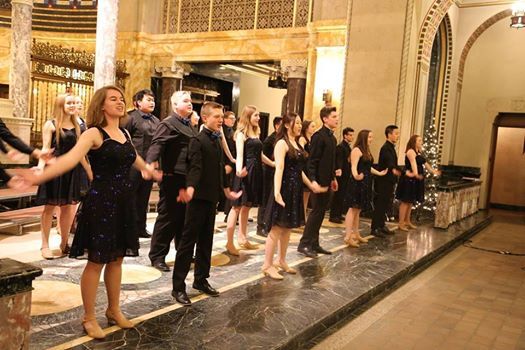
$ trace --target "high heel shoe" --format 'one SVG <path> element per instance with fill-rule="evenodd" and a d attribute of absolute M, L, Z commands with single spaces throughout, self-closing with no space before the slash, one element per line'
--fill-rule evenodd
<path fill-rule="evenodd" d="M 265 269 L 262 269 L 263 275 L 269 277 L 272 279 L 279 280 L 283 280 L 284 278 L 283 276 L 279 274 L 277 270 L 274 266 L 271 266 Z"/>
<path fill-rule="evenodd" d="M 362 236 L 357 236 L 357 241 L 361 243 L 366 243 L 364 244 L 368 243 L 368 239 L 366 238 L 360 237 Z"/>
<path fill-rule="evenodd" d="M 109 310 L 110 309 L 106 310 L 106 316 L 109 325 L 118 325 L 120 328 L 125 329 L 129 329 L 134 327 L 133 323 L 125 318 L 125 316 L 120 312 L 119 312 L 115 314 L 111 311 Z"/>
<path fill-rule="evenodd" d="M 89 337 L 96 339 L 101 339 L 105 338 L 105 334 L 94 317 L 88 319 L 84 318 L 82 321 L 82 325 L 85 331 Z"/>
<path fill-rule="evenodd" d="M 351 237 L 344 239 L 344 243 L 349 247 L 355 248 L 359 248 L 361 246 Z"/>
<path fill-rule="evenodd" d="M 235 256 L 240 256 L 240 253 L 238 249 L 234 247 L 232 248 L 230 248 L 226 246 L 227 253 L 230 255 Z"/>
<path fill-rule="evenodd" d="M 51 249 L 49 248 L 41 248 L 41 256 L 45 259 L 50 260 L 55 259 L 55 257 Z"/>
<path fill-rule="evenodd" d="M 288 266 L 288 264 L 284 263 L 283 264 L 279 263 L 274 263 L 274 266 L 278 269 L 282 270 L 287 273 L 290 274 L 297 274 L 297 270 Z"/>
<path fill-rule="evenodd" d="M 406 225 L 410 228 L 413 229 L 417 229 L 418 226 L 413 224 L 413 223 L 410 222 Z"/>
<path fill-rule="evenodd" d="M 408 232 L 409 230 L 407 226 L 401 224 L 398 226 L 398 230 Z"/>
<path fill-rule="evenodd" d="M 255 244 L 255 245 L 251 243 L 248 241 L 247 241 L 243 243 L 239 243 L 239 245 L 242 249 L 249 250 L 254 250 L 258 249 L 259 246 Z"/>

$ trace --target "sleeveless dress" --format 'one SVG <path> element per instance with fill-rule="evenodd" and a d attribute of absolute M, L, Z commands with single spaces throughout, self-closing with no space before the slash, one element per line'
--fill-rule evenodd
<path fill-rule="evenodd" d="M 99 149 L 90 150 L 88 154 L 93 172 L 94 178 L 77 214 L 77 228 L 70 252 L 70 258 L 85 257 L 86 253 L 89 261 L 104 264 L 117 260 L 117 258 L 127 256 L 138 256 L 139 245 L 135 209 L 132 205 L 132 187 L 129 177 L 129 171 L 136 158 L 136 152 L 125 130 L 121 128 L 127 140 L 123 144 L 111 138 L 102 128 L 98 128 L 103 136 L 103 142 Z"/>
<path fill-rule="evenodd" d="M 358 162 L 357 169 L 358 174 L 362 173 L 364 176 L 363 180 L 358 181 L 351 175 L 350 175 L 344 202 L 347 209 L 350 208 L 358 208 L 364 211 L 372 210 L 372 200 L 373 196 L 371 167 L 374 160 L 370 159 L 368 160 L 361 157 Z"/>
<path fill-rule="evenodd" d="M 77 167 L 79 173 L 80 189 L 81 195 L 83 198 L 87 192 L 89 188 L 89 181 L 86 172 L 81 164 L 78 164 Z M 87 126 L 84 119 L 80 117 L 78 117 L 79 124 L 80 128 L 80 132 L 82 133 L 87 130 Z"/>
<path fill-rule="evenodd" d="M 41 184 L 38 188 L 36 201 L 40 204 L 57 206 L 75 204 L 79 202 L 81 198 L 80 173 L 77 167 L 68 172 L 45 183 Z M 62 135 L 60 135 L 60 141 L 57 147 L 56 137 L 57 133 L 55 130 L 52 134 L 51 148 L 54 148 L 53 155 L 58 157 L 70 151 L 76 145 L 77 138 L 75 129 L 66 129 L 62 128 Z M 55 127 L 55 122 L 53 119 L 52 123 Z"/>
<path fill-rule="evenodd" d="M 261 157 L 263 143 L 257 138 L 248 138 L 244 143 L 244 152 L 243 163 L 248 173 L 244 178 L 235 177 L 233 187 L 235 191 L 243 190 L 242 197 L 232 202 L 232 206 L 244 206 L 257 207 L 262 204 L 263 193 L 262 180 L 263 182 L 262 169 L 262 162 Z"/>
<path fill-rule="evenodd" d="M 303 186 L 302 173 L 306 164 L 306 156 L 304 150 L 297 150 L 297 157 L 292 157 L 287 153 L 285 157 L 285 163 L 283 171 L 281 190 L 281 195 L 285 204 L 285 208 L 275 202 L 273 186 L 266 210 L 266 221 L 270 228 L 274 225 L 286 228 L 295 228 L 305 225 L 303 197 Z"/>
<path fill-rule="evenodd" d="M 396 191 L 396 199 L 406 203 L 424 203 L 424 194 L 425 186 L 424 179 L 411 178 L 404 175 L 400 178 Z M 417 171 L 419 175 L 424 175 L 424 164 L 426 163 L 426 159 L 421 155 L 417 153 L 416 158 Z M 405 155 L 405 169 L 408 171 L 412 171 L 410 160 Z"/>

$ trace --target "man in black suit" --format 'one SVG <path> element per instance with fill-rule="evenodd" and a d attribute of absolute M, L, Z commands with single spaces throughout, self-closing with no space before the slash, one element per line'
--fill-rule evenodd
<path fill-rule="evenodd" d="M 161 271 L 170 271 L 164 260 L 170 249 L 171 242 L 175 237 L 175 247 L 177 247 L 180 241 L 184 225 L 186 208 L 186 204 L 180 201 L 180 193 L 186 188 L 187 160 L 188 145 L 191 138 L 197 135 L 197 131 L 190 123 L 190 118 L 193 112 L 191 97 L 190 93 L 185 91 L 177 91 L 171 96 L 171 101 L 174 112 L 160 123 L 157 128 L 148 151 L 146 161 L 158 168 L 159 158 L 163 174 L 163 178 L 160 187 L 158 213 L 154 228 L 149 255 L 150 260 L 153 266 Z"/>
<path fill-rule="evenodd" d="M 343 130 L 343 140 L 336 146 L 336 177 L 339 187 L 338 191 L 333 195 L 329 222 L 340 224 L 344 222 L 343 210 L 344 202 L 343 204 L 350 173 L 350 169 L 349 158 L 351 150 L 351 143 L 353 142 L 354 132 L 352 128 L 348 127 Z"/>
<path fill-rule="evenodd" d="M 324 187 L 330 186 L 333 191 L 338 191 L 338 185 L 335 175 L 335 156 L 337 141 L 333 134 L 333 130 L 337 128 L 339 118 L 335 107 L 323 107 L 320 112 L 320 116 L 324 126 L 312 136 L 309 156 L 306 169 L 307 175 L 312 182 Z M 308 257 L 317 257 L 317 253 L 326 254 L 332 253 L 322 248 L 319 244 L 319 232 L 329 200 L 330 195 L 329 191 L 316 194 L 312 193 L 313 207 L 305 226 L 304 232 L 298 247 L 298 251 Z"/>
<path fill-rule="evenodd" d="M 234 137 L 234 127 L 236 120 L 235 114 L 231 111 L 224 112 L 222 131 L 229 150 L 234 159 L 236 155 L 236 147 Z M 232 186 L 234 175 L 235 163 L 231 161 L 228 157 L 226 153 L 223 148 L 223 152 L 225 163 L 227 183 Z M 229 212 L 231 208 L 231 202 L 227 200 L 224 196 L 221 196 L 218 207 L 219 211 L 223 211 L 225 215 L 225 223 Z"/>
<path fill-rule="evenodd" d="M 160 122 L 158 118 L 152 114 L 155 107 L 154 95 L 152 91 L 145 89 L 137 92 L 133 99 L 137 108 L 128 114 L 127 122 L 125 127 L 128 131 L 131 137 L 133 144 L 139 155 L 145 159 L 155 132 Z M 130 171 L 130 177 L 134 191 L 134 198 L 137 217 L 137 229 L 140 237 L 146 238 L 150 238 L 151 234 L 147 231 L 146 226 L 147 215 L 149 207 L 149 199 L 153 183 L 151 180 L 144 180 L 140 172 L 133 167 Z"/>
<path fill-rule="evenodd" d="M 223 122 L 223 106 L 214 102 L 205 102 L 201 110 L 201 116 L 205 125 L 199 134 L 191 139 L 188 149 L 188 163 L 186 181 L 186 189 L 181 192 L 181 199 L 188 203 L 184 229 L 181 239 L 177 249 L 176 262 L 173 274 L 173 288 L 172 295 L 178 302 L 186 306 L 192 305 L 186 293 L 185 279 L 190 269 L 193 253 L 196 246 L 196 253 L 193 288 L 211 296 L 218 296 L 219 292 L 209 285 L 207 280 L 210 270 L 216 208 L 222 188 L 226 197 L 232 199 L 238 198 L 240 194 L 236 194 L 230 191 L 225 179 L 225 165 L 223 159 L 222 148 L 219 140 L 221 136 L 220 130 Z"/>
<path fill-rule="evenodd" d="M 401 174 L 397 161 L 397 155 L 395 146 L 399 138 L 400 133 L 398 127 L 394 125 L 388 125 L 385 130 L 386 141 L 380 151 L 377 170 L 381 171 L 385 169 L 389 170 L 385 176 L 381 176 L 375 177 L 374 186 L 375 193 L 374 202 L 374 210 L 371 227 L 371 234 L 377 237 L 383 237 L 387 234 L 393 234 L 394 232 L 388 229 L 385 224 L 385 217 L 388 210 L 393 205 L 394 189 L 398 178 Z"/>
<path fill-rule="evenodd" d="M 264 220 L 265 210 L 273 187 L 274 173 L 275 169 L 263 163 L 263 193 L 262 202 L 258 209 L 257 226 L 257 230 L 256 234 L 260 236 L 267 237 L 268 235 L 268 228 Z M 262 151 L 269 159 L 274 160 L 274 151 L 277 132 L 282 123 L 282 117 L 278 116 L 273 119 L 274 130 L 264 141 Z"/>

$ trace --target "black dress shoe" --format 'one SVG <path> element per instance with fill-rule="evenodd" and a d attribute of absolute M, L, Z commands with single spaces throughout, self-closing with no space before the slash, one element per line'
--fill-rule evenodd
<path fill-rule="evenodd" d="M 254 219 L 250 217 L 248 218 L 248 222 L 253 223 L 254 221 Z"/>
<path fill-rule="evenodd" d="M 378 238 L 385 238 L 386 236 L 382 230 L 380 229 L 373 229 L 371 232 L 372 235 Z"/>
<path fill-rule="evenodd" d="M 156 263 L 152 263 L 152 266 L 158 270 L 164 272 L 169 272 L 170 270 L 169 266 L 164 262 L 154 262 Z"/>
<path fill-rule="evenodd" d="M 260 228 L 260 229 L 258 228 L 256 233 L 258 236 L 267 237 L 268 237 L 268 233 L 266 229 L 264 228 Z"/>
<path fill-rule="evenodd" d="M 185 306 L 191 306 L 191 301 L 185 291 L 172 291 L 172 295 L 178 303 L 179 303 Z"/>
<path fill-rule="evenodd" d="M 302 254 L 310 258 L 315 258 L 317 257 L 317 253 L 310 248 L 308 247 L 298 247 L 297 251 Z"/>
<path fill-rule="evenodd" d="M 141 238 L 150 238 L 152 237 L 151 233 L 150 233 L 146 230 L 141 232 L 137 235 Z"/>
<path fill-rule="evenodd" d="M 203 280 L 205 281 L 198 282 L 194 282 L 193 284 L 193 288 L 202 292 L 210 296 L 215 297 L 219 296 L 219 291 L 218 291 L 212 287 L 210 285 L 207 280 Z"/>
<path fill-rule="evenodd" d="M 344 221 L 340 218 L 331 218 L 330 217 L 329 222 L 337 224 L 342 224 Z"/>
<path fill-rule="evenodd" d="M 332 255 L 332 252 L 329 251 L 319 246 L 319 247 L 314 248 L 314 251 L 317 253 L 327 255 Z"/>
<path fill-rule="evenodd" d="M 384 233 L 384 234 L 391 235 L 395 234 L 395 231 L 389 229 L 389 228 L 385 226 L 381 228 L 380 231 Z"/>

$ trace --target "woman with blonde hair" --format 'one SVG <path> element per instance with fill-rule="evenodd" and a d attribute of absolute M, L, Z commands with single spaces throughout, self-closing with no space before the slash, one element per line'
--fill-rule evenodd
<path fill-rule="evenodd" d="M 247 226 L 249 211 L 251 207 L 258 207 L 262 202 L 263 191 L 262 184 L 262 162 L 271 167 L 275 166 L 274 162 L 267 157 L 262 152 L 262 143 L 259 138 L 260 132 L 259 121 L 260 117 L 256 107 L 249 105 L 244 107 L 237 125 L 237 129 L 234 136 L 236 145 L 236 176 L 234 180 L 233 188 L 235 192 L 242 190 L 242 196 L 238 199 L 232 202 L 232 209 L 229 213 L 227 221 L 227 241 L 226 248 L 229 254 L 239 257 L 239 251 L 235 246 L 233 240 L 235 225 L 239 215 L 239 227 L 238 242 L 240 247 L 244 249 L 257 249 L 257 246 L 250 243 L 247 239 Z"/>
<path fill-rule="evenodd" d="M 68 238 L 78 204 L 81 198 L 81 177 L 79 169 L 73 169 L 39 186 L 37 194 L 37 202 L 45 205 L 41 218 L 41 230 L 42 238 L 41 253 L 43 258 L 52 259 L 56 257 L 49 248 L 49 237 L 55 209 L 60 207 L 60 214 L 58 218 L 58 227 L 61 238 L 60 248 L 62 257 L 69 253 Z M 80 135 L 81 130 L 77 120 L 77 109 L 75 96 L 70 94 L 57 95 L 54 105 L 53 118 L 44 124 L 42 133 L 43 151 L 53 150 L 53 156 L 60 156 L 70 151 L 75 145 Z M 92 176 L 90 167 L 85 158 L 80 161 L 90 180 Z M 45 162 L 42 158 L 38 163 L 37 170 L 42 171 L 45 166 Z"/>
<path fill-rule="evenodd" d="M 153 170 L 153 166 L 145 164 L 132 145 L 130 136 L 124 128 L 119 128 L 119 120 L 125 116 L 125 102 L 122 90 L 115 86 L 106 86 L 96 91 L 90 103 L 87 115 L 87 122 L 89 129 L 82 134 L 73 149 L 57 159 L 56 163 L 45 168 L 40 175 L 24 174 L 26 181 L 35 184 L 42 183 L 70 171 L 89 154 L 94 173 L 94 179 L 79 211 L 77 228 L 69 256 L 73 258 L 87 257 L 88 261 L 82 274 L 80 283 L 84 310 L 83 326 L 87 334 L 91 337 L 99 339 L 106 336 L 96 320 L 95 310 L 96 296 L 101 272 L 104 267 L 104 278 L 108 299 L 108 307 L 106 313 L 108 323 L 117 325 L 122 328 L 130 328 L 134 325 L 125 318 L 120 308 L 120 293 L 123 256 L 138 256 L 139 243 L 133 206 L 128 206 L 133 195 L 132 186 L 128 176 L 131 166 L 140 170 L 145 178 L 154 178 L 160 181 L 160 174 Z"/>

